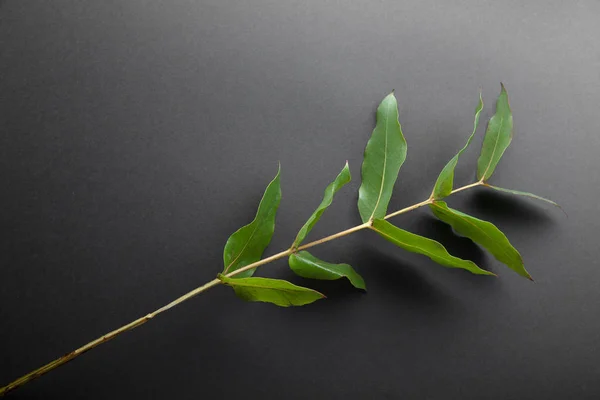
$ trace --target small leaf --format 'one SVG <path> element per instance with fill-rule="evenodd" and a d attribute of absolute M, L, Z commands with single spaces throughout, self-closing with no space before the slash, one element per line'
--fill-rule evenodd
<path fill-rule="evenodd" d="M 233 279 L 220 274 L 217 276 L 224 284 L 232 287 L 238 297 L 246 301 L 271 303 L 282 307 L 307 305 L 326 296 L 314 290 L 307 288 L 298 286 L 284 280 L 253 277 Z"/>
<path fill-rule="evenodd" d="M 515 190 L 502 188 L 491 185 L 485 183 L 483 186 L 499 191 L 517 195 L 528 197 L 543 201 L 551 204 L 561 209 L 562 211 L 562 207 L 560 205 L 553 201 L 537 195 L 531 193 Z"/>
<path fill-rule="evenodd" d="M 306 237 L 314 226 L 319 220 L 325 209 L 331 205 L 333 200 L 334 195 L 337 191 L 351 180 L 350 170 L 347 161 L 346 164 L 333 182 L 326 187 L 323 200 L 304 225 L 300 230 L 292 246 L 293 248 L 297 248 Z"/>
<path fill-rule="evenodd" d="M 377 110 L 377 121 L 376 126 L 366 146 L 362 168 L 362 181 L 359 191 L 358 209 L 363 222 L 376 218 L 384 218 L 400 168 L 405 160 L 407 151 L 407 145 L 399 124 L 397 102 L 394 94 L 390 93 L 381 103 Z"/>
<path fill-rule="evenodd" d="M 532 280 L 530 275 L 525 268 L 520 254 L 510 243 L 506 236 L 492 223 L 478 219 L 448 207 L 446 203 L 442 201 L 436 201 L 429 206 L 436 217 L 448 224 L 459 234 L 469 238 L 486 249 L 498 260 L 505 264 L 520 275 Z"/>
<path fill-rule="evenodd" d="M 478 104 L 475 110 L 475 115 L 472 134 L 471 134 L 463 148 L 448 162 L 441 172 L 434 186 L 431 198 L 437 199 L 441 199 L 451 194 L 453 187 L 454 172 L 460 155 L 464 152 L 471 142 L 475 134 L 478 125 L 480 114 L 484 106 L 480 91 Z"/>
<path fill-rule="evenodd" d="M 480 155 L 477 168 L 477 179 L 481 181 L 486 181 L 493 173 L 506 148 L 510 145 L 513 135 L 513 118 L 509 103 L 507 92 L 503 84 L 501 84 L 501 92 L 497 100 L 496 107 L 496 113 L 489 120 Z"/>
<path fill-rule="evenodd" d="M 406 250 L 411 252 L 425 255 L 437 263 L 447 267 L 465 269 L 474 274 L 487 275 L 495 275 L 492 273 L 480 268 L 472 261 L 460 259 L 449 254 L 443 245 L 436 241 L 419 235 L 414 234 L 399 228 L 384 220 L 376 219 L 371 227 L 374 230 L 387 240 Z"/>
<path fill-rule="evenodd" d="M 273 180 L 269 183 L 260 202 L 257 213 L 253 221 L 249 224 L 239 229 L 229 237 L 224 249 L 223 257 L 225 266 L 223 272 L 225 274 L 232 272 L 245 266 L 260 260 L 265 249 L 269 244 L 273 234 L 275 225 L 275 217 L 281 199 L 280 178 L 280 166 L 277 173 Z M 240 278 L 251 276 L 256 269 L 250 269 L 235 276 Z"/>
<path fill-rule="evenodd" d="M 344 277 L 348 279 L 353 286 L 360 289 L 366 290 L 363 278 L 348 264 L 334 264 L 323 261 L 315 257 L 306 251 L 301 251 L 289 256 L 289 266 L 296 274 L 302 277 L 311 279 L 328 280 L 336 280 Z"/>

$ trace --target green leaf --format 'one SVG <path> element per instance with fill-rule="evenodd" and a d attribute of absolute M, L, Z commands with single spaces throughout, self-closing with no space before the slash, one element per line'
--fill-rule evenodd
<path fill-rule="evenodd" d="M 507 92 L 503 84 L 501 84 L 501 92 L 497 100 L 496 107 L 496 112 L 489 121 L 483 143 L 482 149 L 478 160 L 477 173 L 478 180 L 485 181 L 492 175 L 505 150 L 511 143 L 513 135 L 513 118 L 509 103 Z"/>
<path fill-rule="evenodd" d="M 311 279 L 328 280 L 335 280 L 346 277 L 354 287 L 361 289 L 366 290 L 363 278 L 348 264 L 334 264 L 323 261 L 315 257 L 306 251 L 300 251 L 289 256 L 289 266 L 296 274 L 302 277 Z"/>
<path fill-rule="evenodd" d="M 451 194 L 453 187 L 454 172 L 460 155 L 464 152 L 471 142 L 475 134 L 478 125 L 480 114 L 484 106 L 480 91 L 478 104 L 475 110 L 475 115 L 472 134 L 471 134 L 463 148 L 448 162 L 441 172 L 435 184 L 431 197 L 435 199 L 441 199 Z"/>
<path fill-rule="evenodd" d="M 224 249 L 223 257 L 225 266 L 223 272 L 225 274 L 232 272 L 245 266 L 260 260 L 265 249 L 269 244 L 273 234 L 275 225 L 275 217 L 281 199 L 280 178 L 280 166 L 275 177 L 268 185 L 260 202 L 257 213 L 253 221 L 249 224 L 239 229 L 229 237 Z M 255 268 L 236 275 L 236 277 L 247 277 L 253 275 Z"/>
<path fill-rule="evenodd" d="M 387 240 L 406 250 L 411 252 L 425 255 L 437 263 L 450 268 L 460 268 L 465 269 L 474 274 L 487 275 L 495 275 L 492 273 L 480 268 L 472 261 L 460 259 L 449 254 L 443 245 L 436 241 L 419 235 L 414 234 L 399 228 L 384 220 L 380 219 L 375 219 L 371 228 Z"/>
<path fill-rule="evenodd" d="M 496 226 L 489 222 L 478 219 L 448 207 L 446 203 L 442 201 L 436 201 L 429 206 L 437 218 L 451 226 L 459 234 L 469 238 L 486 249 L 498 260 L 505 264 L 520 275 L 532 280 L 530 274 L 526 271 L 520 254 L 511 244 L 507 238 Z"/>
<path fill-rule="evenodd" d="M 362 168 L 362 181 L 359 191 L 358 210 L 364 223 L 372 219 L 384 217 L 392 194 L 394 184 L 397 178 L 400 168 L 405 160 L 407 151 L 407 145 L 399 124 L 397 102 L 394 94 L 390 93 L 381 103 L 377 110 L 377 122 L 371 137 L 366 146 Z"/>
<path fill-rule="evenodd" d="M 233 279 L 220 274 L 217 276 L 224 284 L 232 287 L 238 297 L 246 301 L 271 303 L 282 307 L 307 305 L 326 296 L 314 290 L 307 288 L 298 286 L 284 280 L 253 277 Z"/>
<path fill-rule="evenodd" d="M 325 209 L 331 205 L 333 200 L 334 195 L 337 191 L 351 180 L 350 170 L 347 161 L 346 164 L 333 182 L 327 186 L 321 203 L 300 230 L 292 246 L 293 248 L 297 248 L 306 237 L 314 226 L 319 220 Z"/>
<path fill-rule="evenodd" d="M 485 183 L 483 186 L 499 191 L 517 195 L 528 197 L 543 201 L 551 204 L 561 209 L 562 211 L 562 207 L 560 205 L 553 201 L 537 195 L 527 192 L 520 191 L 516 190 L 502 188 L 491 185 Z"/>

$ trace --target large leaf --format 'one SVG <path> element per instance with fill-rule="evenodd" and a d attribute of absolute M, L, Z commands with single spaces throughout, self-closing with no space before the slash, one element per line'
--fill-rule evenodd
<path fill-rule="evenodd" d="M 300 251 L 289 256 L 289 266 L 296 274 L 302 277 L 311 279 L 328 280 L 335 280 L 346 277 L 354 287 L 361 289 L 366 290 L 363 278 L 348 264 L 334 264 L 323 261 L 315 257 L 306 251 Z"/>
<path fill-rule="evenodd" d="M 485 183 L 483 186 L 499 191 L 508 193 L 516 195 L 528 197 L 543 201 L 551 204 L 557 207 L 562 209 L 559 204 L 553 201 L 537 195 L 527 192 L 503 188 L 491 185 Z"/>
<path fill-rule="evenodd" d="M 292 247 L 297 248 L 306 237 L 313 227 L 319 220 L 325 209 L 331 205 L 333 200 L 334 194 L 343 186 L 351 180 L 350 170 L 347 161 L 346 164 L 333 182 L 327 186 L 321 203 L 300 230 L 292 246 Z"/>
<path fill-rule="evenodd" d="M 466 269 L 474 274 L 487 275 L 495 275 L 492 273 L 480 268 L 472 261 L 460 259 L 449 254 L 443 245 L 438 242 L 428 238 L 414 234 L 399 228 L 384 220 L 376 219 L 371 227 L 374 230 L 387 240 L 406 250 L 411 252 L 425 255 L 437 263 L 447 267 Z"/>
<path fill-rule="evenodd" d="M 475 110 L 475 114 L 472 134 L 471 134 L 463 148 L 450 160 L 442 170 L 435 184 L 431 197 L 435 199 L 441 199 L 451 194 L 453 187 L 454 172 L 460 155 L 464 152 L 471 142 L 475 134 L 478 125 L 480 114 L 484 106 L 480 91 L 479 101 Z"/>
<path fill-rule="evenodd" d="M 401 166 L 406 159 L 407 146 L 399 124 L 397 102 L 395 97 L 393 92 L 383 99 L 377 110 L 377 121 L 376 126 L 366 146 L 362 168 L 362 181 L 359 191 L 358 210 L 364 223 L 371 219 L 384 217 L 392 194 L 393 187 L 398 175 Z"/>
<path fill-rule="evenodd" d="M 268 185 L 260 202 L 257 213 L 253 221 L 249 224 L 239 229 L 229 237 L 224 249 L 223 257 L 225 266 L 223 272 L 225 274 L 232 272 L 245 266 L 260 260 L 265 249 L 269 244 L 273 234 L 275 225 L 275 217 L 281 199 L 280 178 L 280 167 L 276 176 Z M 254 268 L 236 275 L 238 278 L 250 276 L 254 273 Z"/>
<path fill-rule="evenodd" d="M 478 180 L 485 181 L 492 175 L 496 167 L 504 152 L 511 142 L 513 135 L 513 118 L 509 103 L 507 92 L 503 84 L 501 84 L 501 92 L 497 100 L 496 107 L 496 112 L 489 121 L 483 143 L 477 167 L 477 176 Z"/>
<path fill-rule="evenodd" d="M 246 301 L 259 302 L 268 302 L 282 307 L 307 305 L 326 296 L 314 290 L 307 288 L 298 286 L 284 280 L 253 277 L 234 279 L 219 274 L 218 278 L 226 285 L 231 286 L 234 290 L 237 296 Z"/>
<path fill-rule="evenodd" d="M 442 201 L 437 201 L 429 205 L 431 209 L 437 218 L 450 225 L 459 234 L 469 238 L 486 249 L 497 259 L 522 276 L 532 280 L 530 275 L 525 268 L 520 254 L 511 244 L 507 238 L 496 226 L 489 222 L 478 219 L 448 207 L 446 203 Z"/>

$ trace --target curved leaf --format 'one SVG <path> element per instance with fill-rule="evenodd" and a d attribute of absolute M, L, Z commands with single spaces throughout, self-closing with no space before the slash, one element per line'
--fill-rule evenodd
<path fill-rule="evenodd" d="M 471 134 L 463 148 L 445 165 L 435 183 L 431 198 L 437 199 L 441 199 L 451 194 L 453 187 L 454 172 L 460 155 L 464 152 L 471 142 L 475 134 L 478 125 L 480 114 L 484 106 L 481 94 L 480 92 L 478 105 L 475 110 L 475 115 L 472 134 Z"/>
<path fill-rule="evenodd" d="M 218 277 L 225 285 L 231 286 L 238 297 L 244 300 L 254 302 L 265 302 L 284 307 L 305 305 L 326 297 L 323 294 L 311 289 L 295 285 L 284 280 L 265 278 L 252 277 L 233 279 L 220 274 Z"/>
<path fill-rule="evenodd" d="M 510 145 L 513 135 L 513 118 L 509 103 L 507 92 L 503 84 L 501 84 L 501 92 L 497 100 L 496 107 L 496 112 L 489 120 L 480 155 L 477 168 L 477 180 L 486 181 L 493 173 L 506 148 Z"/>
<path fill-rule="evenodd" d="M 319 220 L 325 209 L 331 205 L 333 200 L 334 195 L 337 191 L 351 180 L 350 170 L 347 161 L 345 166 L 332 183 L 328 185 L 325 191 L 322 202 L 320 204 L 300 230 L 292 246 L 293 248 L 297 248 L 306 237 L 314 226 Z"/>
<path fill-rule="evenodd" d="M 300 251 L 289 256 L 289 267 L 298 275 L 305 278 L 324 280 L 335 280 L 346 277 L 354 287 L 361 289 L 366 290 L 365 284 L 363 279 L 349 264 L 334 264 L 323 261 L 315 257 L 306 251 Z"/>
<path fill-rule="evenodd" d="M 377 121 L 376 126 L 366 146 L 362 168 L 362 181 L 359 191 L 358 207 L 363 223 L 375 218 L 383 218 L 386 213 L 388 204 L 392 195 L 392 191 L 400 169 L 406 157 L 407 147 L 398 119 L 397 100 L 392 92 L 381 103 L 377 110 Z"/>
<path fill-rule="evenodd" d="M 384 220 L 376 219 L 371 227 L 374 230 L 387 240 L 406 250 L 411 252 L 425 255 L 437 263 L 447 267 L 465 269 L 474 274 L 487 275 L 494 275 L 493 273 L 480 268 L 472 261 L 460 259 L 449 254 L 443 245 L 438 242 L 428 238 L 405 231 Z"/>
<path fill-rule="evenodd" d="M 253 221 L 249 224 L 239 229 L 230 236 L 225 246 L 223 257 L 225 266 L 223 272 L 225 274 L 232 272 L 245 266 L 260 260 L 265 249 L 269 244 L 273 234 L 275 225 L 275 217 L 281 199 L 280 178 L 280 166 L 274 179 L 269 183 L 260 202 L 257 213 Z M 235 276 L 240 278 L 251 276 L 255 269 L 251 269 L 243 272 Z"/>
<path fill-rule="evenodd" d="M 560 205 L 553 201 L 537 195 L 527 192 L 520 191 L 516 190 L 502 188 L 485 183 L 483 186 L 499 191 L 517 195 L 522 196 L 528 197 L 543 201 L 551 204 L 561 209 L 562 211 L 562 207 Z"/>
<path fill-rule="evenodd" d="M 436 201 L 429 206 L 436 217 L 448 224 L 459 234 L 469 238 L 486 249 L 498 260 L 505 264 L 520 275 L 532 280 L 530 275 L 525 268 L 520 254 L 511 244 L 507 238 L 496 226 L 489 222 L 478 219 L 448 207 L 446 203 L 442 201 Z"/>

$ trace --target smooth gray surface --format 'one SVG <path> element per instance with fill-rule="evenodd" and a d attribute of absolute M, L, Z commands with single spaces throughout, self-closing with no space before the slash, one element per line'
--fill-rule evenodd
<path fill-rule="evenodd" d="M 217 288 L 14 392 L 14 399 L 246 398 L 261 399 L 600 399 L 600 349 L 598 240 L 600 61 L 600 3 L 593 1 L 225 1 L 129 2 L 0 1 L 0 302 L 1 384 L 160 306 L 213 277 L 220 269 L 222 248 L 229 234 L 252 219 L 263 189 L 282 161 L 283 198 L 269 255 L 288 246 L 319 200 L 324 188 L 348 159 L 355 179 L 336 199 L 310 237 L 317 238 L 360 223 L 355 203 L 362 152 L 374 124 L 374 109 L 392 88 L 399 98 L 400 117 L 409 147 L 390 211 L 426 198 L 439 171 L 469 136 L 478 88 L 483 88 L 487 121 L 502 80 L 508 88 L 515 117 L 515 137 L 491 182 L 548 196 L 563 205 L 569 217 L 545 205 L 477 190 L 452 197 L 450 204 L 498 224 L 521 252 L 536 283 L 520 278 L 465 239 L 456 237 L 425 210 L 395 219 L 400 226 L 442 241 L 454 254 L 471 259 L 501 275 L 498 280 L 443 268 L 423 257 L 405 252 L 367 232 L 319 247 L 313 253 L 330 261 L 350 262 L 365 278 L 369 292 L 361 295 L 344 282 L 307 282 L 293 276 L 283 261 L 263 268 L 259 275 L 283 277 L 323 290 L 330 298 L 307 307 L 288 309 L 240 302 L 225 288 Z M 473 179 L 483 129 L 459 165 L 457 180 L 461 185 Z"/>

